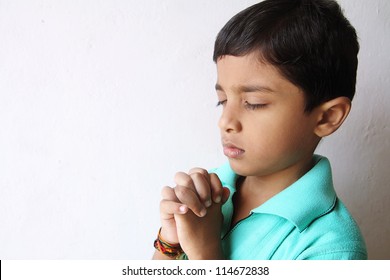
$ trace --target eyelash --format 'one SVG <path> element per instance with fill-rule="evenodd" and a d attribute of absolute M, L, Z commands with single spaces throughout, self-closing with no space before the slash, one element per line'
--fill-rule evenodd
<path fill-rule="evenodd" d="M 266 104 L 251 104 L 246 101 L 245 102 L 245 106 L 247 109 L 254 110 L 266 107 Z"/>
<path fill-rule="evenodd" d="M 217 108 L 219 106 L 223 106 L 226 102 L 228 100 L 224 100 L 222 101 L 218 101 L 217 106 L 216 104 Z"/>
<path fill-rule="evenodd" d="M 266 107 L 268 105 L 266 104 L 252 104 L 247 101 L 245 101 L 245 108 L 250 110 L 254 110 Z M 221 100 L 223 101 L 218 101 L 217 106 L 217 107 L 222 105 L 222 106 L 228 101 L 226 100 Z"/>

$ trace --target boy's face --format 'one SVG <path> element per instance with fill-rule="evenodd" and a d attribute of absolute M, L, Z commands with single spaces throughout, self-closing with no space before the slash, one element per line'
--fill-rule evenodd
<path fill-rule="evenodd" d="M 320 137 L 315 135 L 314 130 L 317 123 L 317 117 L 315 113 L 304 113 L 305 99 L 304 94 L 300 89 L 280 75 L 276 68 L 268 64 L 261 63 L 255 53 L 240 57 L 230 56 L 224 56 L 217 61 L 218 78 L 216 87 L 219 103 L 223 108 L 222 114 L 219 123 L 224 153 L 229 159 L 231 166 L 236 173 L 243 176 L 255 176 L 260 177 L 282 173 L 286 170 L 305 168 L 310 160 Z"/>

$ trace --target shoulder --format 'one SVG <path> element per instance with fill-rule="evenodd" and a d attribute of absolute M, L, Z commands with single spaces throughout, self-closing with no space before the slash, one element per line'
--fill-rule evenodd
<path fill-rule="evenodd" d="M 367 252 L 365 243 L 363 237 L 357 224 L 343 203 L 338 199 L 332 211 L 320 217 L 307 227 L 307 229 L 300 234 L 312 242 L 311 246 L 301 252 L 297 259 L 322 259 L 331 260 L 354 259 L 367 259 Z"/>

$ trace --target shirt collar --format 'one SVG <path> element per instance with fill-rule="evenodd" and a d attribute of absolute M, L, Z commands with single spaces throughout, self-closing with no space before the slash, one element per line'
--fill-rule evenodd
<path fill-rule="evenodd" d="M 317 218 L 327 213 L 334 207 L 336 200 L 336 194 L 333 186 L 331 170 L 330 164 L 328 159 L 318 155 L 314 155 L 314 159 L 315 163 L 314 167 L 298 180 L 281 192 L 277 194 L 258 207 L 250 212 L 276 215 L 285 218 L 295 225 L 301 233 L 306 227 Z M 235 183 L 238 177 L 228 165 L 231 172 L 226 172 L 223 184 L 231 189 L 232 194 L 235 190 Z"/>

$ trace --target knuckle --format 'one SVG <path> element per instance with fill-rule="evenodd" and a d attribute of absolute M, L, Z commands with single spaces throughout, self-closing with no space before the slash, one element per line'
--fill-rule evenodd
<path fill-rule="evenodd" d="M 200 173 L 197 172 L 195 173 L 190 174 L 190 176 L 193 180 L 197 180 L 198 181 L 204 179 L 204 175 Z"/>
<path fill-rule="evenodd" d="M 171 187 L 167 186 L 166 186 L 162 188 L 161 191 L 161 197 L 164 197 L 162 198 L 170 196 L 171 192 L 172 194 L 173 189 Z"/>
<path fill-rule="evenodd" d="M 190 176 L 187 174 L 183 172 L 177 172 L 175 175 L 174 179 L 176 184 L 183 186 L 190 186 L 192 184 L 192 180 Z"/>
<path fill-rule="evenodd" d="M 171 190 L 171 187 L 167 186 L 164 186 L 161 190 L 161 194 L 168 192 Z"/>
<path fill-rule="evenodd" d="M 202 168 L 197 167 L 193 168 L 189 170 L 189 174 L 199 173 L 205 176 L 208 174 L 207 170 L 206 170 Z"/>
<path fill-rule="evenodd" d="M 188 197 L 191 193 L 192 192 L 188 187 L 180 186 L 176 186 L 174 189 L 176 195 L 179 199 L 184 197 Z"/>

